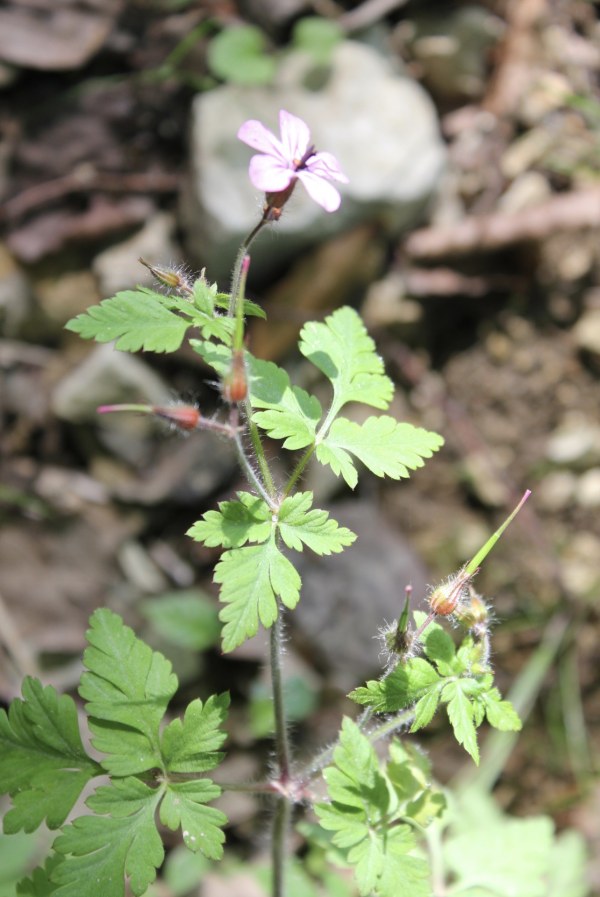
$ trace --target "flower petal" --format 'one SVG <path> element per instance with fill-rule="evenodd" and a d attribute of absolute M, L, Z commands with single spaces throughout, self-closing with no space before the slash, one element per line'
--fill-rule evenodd
<path fill-rule="evenodd" d="M 285 164 L 272 156 L 264 155 L 256 155 L 251 158 L 249 168 L 249 175 L 253 186 L 262 191 L 267 192 L 278 192 L 283 190 L 287 187 L 294 176 L 294 172 Z"/>
<path fill-rule="evenodd" d="M 315 174 L 321 177 L 332 179 L 345 184 L 350 181 L 342 172 L 338 161 L 334 155 L 328 152 L 318 152 L 307 161 L 306 165 L 306 169 Z"/>
<path fill-rule="evenodd" d="M 275 157 L 284 162 L 286 161 L 286 155 L 281 142 L 277 139 L 273 133 L 260 122 L 256 120 L 249 120 L 240 127 L 238 134 L 238 138 L 253 148 L 261 152 Z"/>
<path fill-rule="evenodd" d="M 339 193 L 335 187 L 327 181 L 318 175 L 306 170 L 300 170 L 295 174 L 302 182 L 310 197 L 327 211 L 330 212 L 336 211 L 339 207 L 341 202 L 341 198 Z"/>
<path fill-rule="evenodd" d="M 294 160 L 300 160 L 304 155 L 309 146 L 311 135 L 308 125 L 301 119 L 283 110 L 280 110 L 279 117 L 280 124 L 281 140 L 286 158 L 291 162 Z"/>

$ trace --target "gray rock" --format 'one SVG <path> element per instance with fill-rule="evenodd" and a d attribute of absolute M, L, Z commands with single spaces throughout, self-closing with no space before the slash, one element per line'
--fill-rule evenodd
<path fill-rule="evenodd" d="M 437 183 L 446 158 L 434 107 L 426 92 L 410 78 L 399 75 L 388 62 L 373 49 L 357 42 L 344 41 L 334 50 L 328 79 L 320 91 L 307 87 L 316 71 L 307 54 L 293 53 L 281 64 L 276 85 L 249 89 L 230 84 L 196 97 L 192 117 L 192 183 L 183 198 L 183 213 L 190 250 L 212 279 L 228 279 L 238 246 L 257 221 L 265 198 L 249 183 L 248 162 L 254 151 L 237 140 L 237 131 L 244 121 L 257 118 L 278 134 L 278 111 L 283 108 L 308 122 L 316 147 L 334 153 L 351 183 L 341 188 L 342 204 L 339 211 L 330 215 L 313 202 L 298 183 L 283 219 L 276 225 L 276 241 L 262 234 L 252 248 L 251 274 L 255 280 L 275 271 L 297 253 L 360 222 L 377 218 L 393 234 L 414 222 Z"/>
<path fill-rule="evenodd" d="M 405 585 L 413 585 L 413 607 L 417 607 L 426 593 L 427 578 L 423 564 L 404 539 L 374 506 L 361 502 L 350 502 L 330 507 L 332 517 L 358 535 L 356 542 L 342 553 L 326 557 L 319 557 L 308 551 L 293 559 L 302 577 L 301 598 L 290 619 L 307 649 L 316 656 L 320 664 L 334 675 L 340 687 L 349 689 L 371 675 L 380 673 L 386 662 L 380 658 L 381 644 L 377 636 L 380 627 L 398 618 L 404 603 Z"/>
<path fill-rule="evenodd" d="M 96 411 L 98 405 L 128 402 L 147 402 L 151 404 L 167 404 L 171 398 L 169 389 L 157 375 L 141 360 L 128 354 L 114 350 L 113 344 L 102 344 L 95 348 L 86 358 L 57 383 L 52 395 L 52 410 L 59 418 L 73 422 L 80 422 L 98 419 Z"/>

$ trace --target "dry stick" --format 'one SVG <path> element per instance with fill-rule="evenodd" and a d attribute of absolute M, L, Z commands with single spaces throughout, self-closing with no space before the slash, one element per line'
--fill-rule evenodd
<path fill-rule="evenodd" d="M 409 0 L 366 0 L 361 5 L 337 18 L 337 23 L 347 32 L 357 31 L 375 23 L 389 13 L 405 5 Z"/>
<path fill-rule="evenodd" d="M 14 622 L 13 618 L 1 594 L 0 595 L 0 639 L 14 662 L 21 677 L 30 676 L 39 677 L 39 671 L 34 657 L 23 641 Z"/>
<path fill-rule="evenodd" d="M 403 250 L 413 259 L 428 259 L 446 256 L 462 255 L 480 251 L 496 250 L 524 241 L 540 241 L 560 231 L 600 227 L 600 188 L 592 188 L 554 196 L 542 204 L 532 208 L 510 214 L 498 212 L 487 215 L 469 217 L 451 226 L 423 228 L 412 233 L 404 243 Z"/>

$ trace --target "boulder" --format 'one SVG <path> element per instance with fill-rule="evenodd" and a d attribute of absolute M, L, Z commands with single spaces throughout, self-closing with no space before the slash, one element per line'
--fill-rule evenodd
<path fill-rule="evenodd" d="M 378 220 L 391 236 L 416 222 L 444 167 L 445 153 L 433 104 L 421 85 L 397 72 L 390 62 L 369 46 L 345 40 L 334 49 L 329 69 L 317 69 L 307 53 L 291 53 L 280 66 L 275 85 L 247 88 L 231 84 L 197 96 L 192 109 L 191 181 L 181 200 L 189 250 L 199 264 L 207 267 L 209 277 L 223 281 L 229 278 L 237 248 L 258 220 L 264 197 L 248 180 L 248 163 L 254 151 L 237 139 L 237 130 L 247 119 L 258 119 L 279 135 L 278 112 L 283 108 L 308 122 L 316 149 L 333 152 L 350 182 L 341 188 L 342 204 L 339 211 L 331 215 L 311 201 L 299 183 L 273 235 L 261 234 L 252 248 L 251 276 L 255 283 L 278 273 L 285 263 L 304 249 L 364 221 Z"/>

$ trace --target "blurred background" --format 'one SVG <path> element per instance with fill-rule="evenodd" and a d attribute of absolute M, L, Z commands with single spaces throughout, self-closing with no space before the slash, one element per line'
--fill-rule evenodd
<path fill-rule="evenodd" d="M 87 619 L 96 606 L 108 606 L 172 661 L 181 684 L 173 712 L 192 699 L 230 688 L 233 700 L 222 780 L 241 781 L 262 775 L 269 761 L 270 708 L 264 632 L 227 657 L 220 655 L 217 592 L 211 577 L 218 554 L 183 535 L 199 516 L 243 486 L 232 452 L 209 433 L 183 438 L 135 415 L 96 416 L 99 403 L 195 401 L 210 415 L 221 404 L 210 371 L 188 347 L 164 356 L 119 353 L 63 330 L 67 320 L 117 291 L 152 282 L 136 259 L 202 269 L 225 290 L 237 245 L 259 217 L 262 199 L 247 178 L 251 150 L 235 138 L 240 124 L 255 117 L 277 131 L 277 110 L 284 108 L 309 122 L 317 148 L 334 152 L 349 179 L 338 214 L 327 215 L 297 188 L 280 223 L 259 237 L 252 250 L 250 295 L 269 315 L 251 325 L 250 350 L 288 368 L 293 381 L 328 401 L 327 385 L 295 349 L 300 326 L 348 303 L 361 312 L 398 389 L 390 414 L 443 434 L 447 445 L 408 481 L 380 481 L 365 470 L 353 494 L 326 468 L 310 467 L 303 487 L 360 537 L 341 557 L 302 557 L 303 597 L 290 619 L 285 672 L 299 755 L 304 756 L 337 733 L 342 713 L 356 712 L 346 692 L 382 670 L 376 631 L 399 614 L 409 581 L 416 607 L 431 586 L 470 559 L 529 487 L 533 496 L 485 564 L 476 586 L 494 605 L 493 661 L 502 693 L 514 688 L 526 725 L 517 742 L 491 742 L 480 775 L 504 810 L 519 817 L 547 813 L 588 857 L 590 888 L 600 894 L 600 620 L 600 27 L 597 4 L 583 0 L 239 0 L 4 0 L 0 5 L 0 698 L 6 708 L 27 672 L 76 695 Z M 220 878 L 165 833 L 171 854 L 153 897 L 261 895 L 259 884 Z M 261 859 L 266 845 L 265 808 L 252 796 L 229 793 L 223 799 L 233 857 Z M 442 784 L 474 773 L 441 713 L 419 738 Z M 0 896 L 14 896 L 15 882 L 43 856 L 53 835 L 0 837 Z M 267 442 L 276 477 L 283 481 L 288 460 Z M 293 895 L 334 894 L 305 878 Z M 590 890 L 563 885 L 554 897 L 582 897 Z M 363 407 L 347 411 L 360 423 Z"/>

